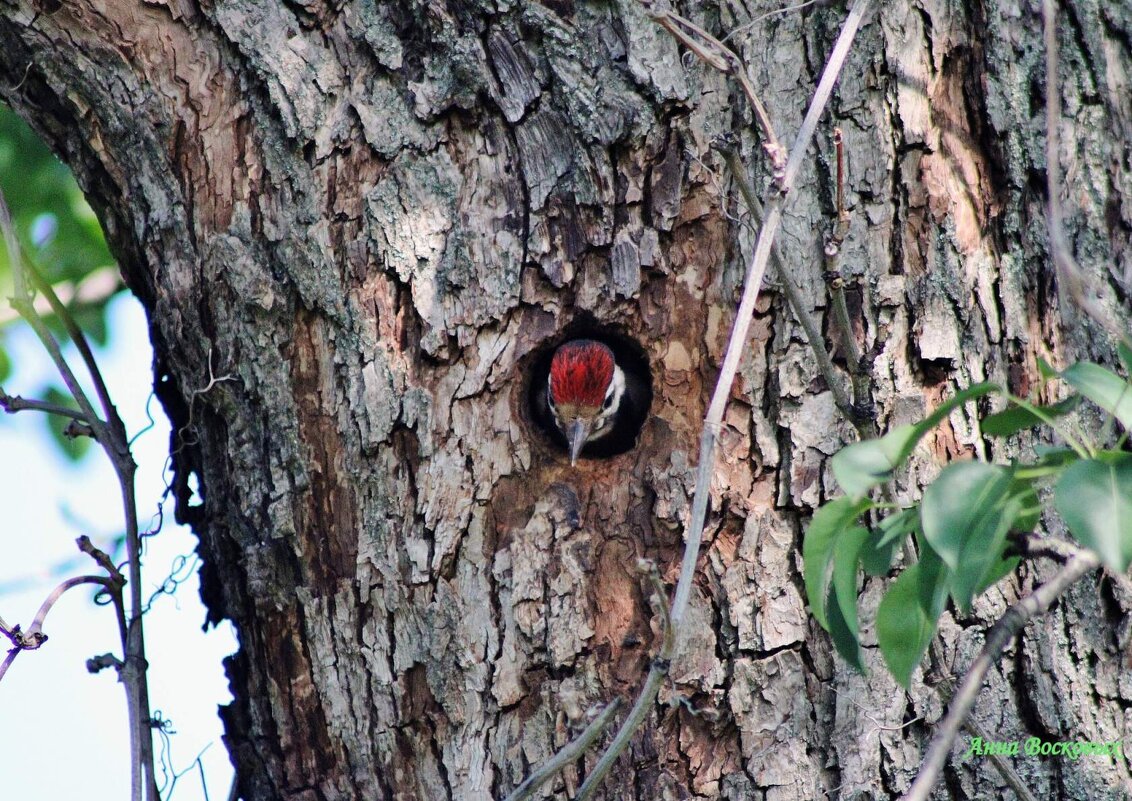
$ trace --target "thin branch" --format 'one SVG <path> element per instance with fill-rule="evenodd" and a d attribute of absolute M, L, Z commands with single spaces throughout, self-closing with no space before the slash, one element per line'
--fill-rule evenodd
<path fill-rule="evenodd" d="M 647 576 L 653 591 L 650 596 L 650 601 L 660 625 L 661 635 L 661 654 L 671 653 L 674 647 L 675 631 L 667 603 L 667 592 L 654 561 L 646 559 L 638 559 L 637 571 Z"/>
<path fill-rule="evenodd" d="M 100 419 L 62 354 L 59 344 L 48 329 L 30 301 L 31 296 L 24 270 L 24 262 L 5 198 L 0 191 L 0 224 L 7 249 L 14 287 L 11 305 L 34 331 L 47 351 L 67 387 L 79 406 L 84 417 L 82 421 L 91 427 L 97 440 L 106 448 L 109 441 L 107 425 Z"/>
<path fill-rule="evenodd" d="M 652 705 L 662 681 L 668 672 L 670 661 L 663 661 L 657 658 L 653 662 L 643 687 L 629 714 L 618 731 L 613 741 L 603 754 L 579 790 L 575 801 L 586 801 L 598 788 L 603 779 L 622 752 L 628 745 L 637 730 L 651 711 Z"/>
<path fill-rule="evenodd" d="M 13 647 L 8 651 L 7 655 L 2 663 L 0 663 L 0 680 L 5 675 L 8 669 L 22 649 L 18 647 Z"/>
<path fill-rule="evenodd" d="M 78 283 L 64 282 L 53 284 L 53 288 L 64 305 L 80 305 L 101 306 L 123 288 L 122 281 L 116 265 L 97 268 L 82 278 Z M 19 319 L 19 314 L 9 307 L 0 307 L 0 328 Z M 46 298 L 37 297 L 34 302 L 34 309 L 41 315 L 51 314 L 51 307 Z"/>
<path fill-rule="evenodd" d="M 579 735 L 531 775 L 508 796 L 505 801 L 524 801 L 532 797 L 541 785 L 567 765 L 575 761 L 585 753 L 608 724 L 622 703 L 621 698 L 615 698 L 601 711 Z"/>
<path fill-rule="evenodd" d="M 127 567 L 129 572 L 130 598 L 130 615 L 127 627 L 127 637 L 124 646 L 125 660 L 120 672 L 127 696 L 131 735 L 131 750 L 134 755 L 135 770 L 133 780 L 135 801 L 139 801 L 143 796 L 151 801 L 157 801 L 160 797 L 156 782 L 147 677 L 142 613 L 144 608 L 142 599 L 140 542 L 133 477 L 134 468 L 132 462 L 128 473 L 119 472 L 126 527 Z"/>
<path fill-rule="evenodd" d="M 31 263 L 25 262 L 27 272 L 36 288 L 46 299 L 52 310 L 65 327 L 70 338 L 78 350 L 92 380 L 106 420 L 118 435 L 117 440 L 126 441 L 124 426 L 112 402 L 106 385 L 88 342 L 80 327 L 76 323 L 73 316 L 62 303 L 50 283 L 43 278 Z"/>
<path fill-rule="evenodd" d="M 989 631 L 982 649 L 968 670 L 953 699 L 947 715 L 940 724 L 916 779 L 902 801 L 926 801 L 945 764 L 960 729 L 966 720 L 980 692 L 989 669 L 995 664 L 1006 646 L 1030 620 L 1045 613 L 1051 604 L 1081 577 L 1099 565 L 1098 557 L 1091 552 L 1082 550 L 1077 553 L 1051 580 L 1011 606 Z"/>
<path fill-rule="evenodd" d="M 870 384 L 869 377 L 862 365 L 862 356 L 856 340 L 847 307 L 845 285 L 840 266 L 842 246 L 849 233 L 851 218 L 845 203 L 845 178 L 843 133 L 836 126 L 833 130 L 833 141 L 835 153 L 835 189 L 836 219 L 833 230 L 824 248 L 825 263 L 825 274 L 829 290 L 834 327 L 838 333 L 852 383 L 854 419 L 869 430 L 869 436 L 876 436 L 876 430 L 870 418 L 860 411 L 869 403 Z"/>
<path fill-rule="evenodd" d="M 15 308 L 34 331 L 58 369 L 66 387 L 79 405 L 82 415 L 81 421 L 89 426 L 94 433 L 94 438 L 101 443 L 106 443 L 109 439 L 106 423 L 100 419 L 62 354 L 59 344 L 39 316 L 32 311 L 31 305 L 26 298 L 13 297 L 10 304 Z M 21 270 L 14 270 L 12 274 L 17 274 Z"/>
<path fill-rule="evenodd" d="M 800 289 L 786 269 L 777 242 L 771 249 L 771 258 L 784 294 L 791 309 L 802 327 L 814 356 L 818 369 L 830 390 L 837 407 L 844 417 L 855 425 L 863 439 L 871 433 L 858 427 L 856 414 L 844 385 L 824 344 L 824 340 L 816 323 L 805 307 Z M 763 220 L 763 209 L 747 177 L 745 169 L 736 150 L 728 145 L 719 149 L 738 186 L 751 216 L 759 226 Z"/>
<path fill-rule="evenodd" d="M 84 584 L 98 584 L 109 588 L 112 583 L 110 579 L 101 576 L 85 575 L 70 578 L 65 580 L 55 587 L 41 605 L 27 631 L 23 631 L 18 625 L 10 628 L 0 624 L 0 632 L 10 640 L 13 647 L 9 650 L 8 655 L 0 666 L 0 681 L 19 652 L 26 650 L 37 650 L 49 639 L 42 631 L 43 623 L 53 607 L 68 590 Z"/>
<path fill-rule="evenodd" d="M 88 536 L 82 535 L 76 539 L 76 544 L 81 552 L 87 554 L 99 564 L 111 577 L 124 586 L 125 579 L 109 555 L 94 545 Z"/>
<path fill-rule="evenodd" d="M 0 228 L 9 254 L 15 292 L 11 304 L 37 334 L 83 414 L 80 422 L 87 424 L 114 467 L 120 485 L 126 536 L 127 563 L 130 604 L 128 618 L 121 602 L 117 603 L 124 658 L 119 673 L 126 694 L 130 736 L 131 774 L 131 801 L 158 801 L 160 794 L 156 782 L 144 643 L 140 543 L 134 482 L 136 469 L 123 423 L 112 404 L 90 349 L 69 312 L 48 287 L 44 294 L 56 315 L 61 319 L 90 371 L 101 402 L 107 412 L 107 420 L 100 419 L 64 357 L 58 343 L 33 305 L 26 270 L 35 277 L 22 257 L 6 202 L 0 192 Z M 116 584 L 115 598 L 120 597 L 121 584 Z"/>
<path fill-rule="evenodd" d="M 87 426 L 88 420 L 82 412 L 73 408 L 44 401 L 7 395 L 0 387 L 0 409 L 8 413 L 14 414 L 24 410 L 35 410 L 66 417 Z"/>
<path fill-rule="evenodd" d="M 203 764 L 201 757 L 208 746 L 199 753 L 196 759 L 196 763 L 201 784 L 202 792 L 204 796 L 204 801 L 209 801 L 209 798 Z"/>
<path fill-rule="evenodd" d="M 746 277 L 743 296 L 736 317 L 720 374 L 705 418 L 700 450 L 699 468 L 683 563 L 672 608 L 673 625 L 679 630 L 690 595 L 705 520 L 714 456 L 715 432 L 719 429 L 746 340 L 754 307 L 775 236 L 781 221 L 782 200 L 792 187 L 820 116 L 823 112 L 857 31 L 870 5 L 870 0 L 859 0 L 850 11 L 829 58 L 788 159 L 780 190 L 771 200 Z"/>
<path fill-rule="evenodd" d="M 947 663 L 939 637 L 933 637 L 930 646 L 930 657 L 941 677 L 937 687 L 944 706 L 950 704 L 954 698 L 956 683 L 953 677 L 947 670 Z M 1024 783 L 1010 763 L 997 755 L 988 755 L 992 765 L 1012 788 L 1020 801 L 1036 801 L 1026 788 Z M 973 736 L 986 740 L 990 739 L 972 716 L 963 721 L 963 728 Z"/>
<path fill-rule="evenodd" d="M 999 755 L 994 753 L 986 755 L 991 763 L 1010 786 L 1020 801 L 1037 801 L 1024 782 L 1008 761 Z M 979 738 L 984 742 L 992 739 L 973 718 L 968 718 L 964 723 L 964 728 L 968 730 L 974 737 Z"/>
<path fill-rule="evenodd" d="M 645 687 L 655 682 L 656 686 L 651 692 L 642 692 L 626 720 L 620 728 L 612 743 L 578 792 L 577 801 L 584 801 L 599 785 L 603 777 L 649 711 L 650 701 L 671 663 L 671 655 L 674 648 L 674 630 L 668 608 L 665 589 L 655 562 L 645 559 L 638 559 L 637 571 L 646 576 L 652 589 L 649 599 L 659 622 L 661 645 L 658 656 L 653 660 Z M 606 726 L 621 703 L 619 698 L 612 701 L 590 726 L 534 773 L 507 797 L 506 801 L 520 801 L 527 798 L 544 782 L 568 764 L 582 755 Z"/>
<path fill-rule="evenodd" d="M 1027 532 L 1013 538 L 1011 550 L 1019 556 L 1027 557 L 1046 558 L 1062 564 L 1066 563 L 1082 550 L 1071 542 L 1052 537 L 1035 536 Z"/>
<path fill-rule="evenodd" d="M 1042 0 L 1044 42 L 1046 54 L 1046 148 L 1048 205 L 1047 214 L 1051 249 L 1060 288 L 1076 305 L 1114 338 L 1132 347 L 1132 340 L 1126 327 L 1100 306 L 1094 297 L 1089 297 L 1089 290 L 1095 291 L 1095 285 L 1084 273 L 1074 258 L 1064 230 L 1064 217 L 1060 197 L 1061 173 L 1059 157 L 1060 99 L 1058 76 L 1058 44 L 1056 26 L 1056 3 L 1052 0 Z"/>
<path fill-rule="evenodd" d="M 827 62 L 811 103 L 804 118 L 788 160 L 782 183 L 782 193 L 786 194 L 790 189 L 799 170 L 819 121 L 838 78 L 859 27 L 869 9 L 871 0 L 859 0 L 852 7 Z"/>
<path fill-rule="evenodd" d="M 661 683 L 667 673 L 680 638 L 683 619 L 689 599 L 703 534 L 714 459 L 716 437 L 746 341 L 755 304 L 781 219 L 783 201 L 792 187 L 819 119 L 824 110 L 853 40 L 870 5 L 870 0 L 858 0 L 849 13 L 825 67 L 793 148 L 782 172 L 777 191 L 773 196 L 746 274 L 743 292 L 721 369 L 703 426 L 693 503 L 686 531 L 686 543 L 678 583 L 670 609 L 670 632 L 653 661 L 645 682 L 626 720 L 579 790 L 578 801 L 584 801 L 594 793 L 607 773 L 650 712 Z"/>
<path fill-rule="evenodd" d="M 669 670 L 676 643 L 676 632 L 666 600 L 666 591 L 655 563 L 650 560 L 640 559 L 637 565 L 638 572 L 645 574 L 653 590 L 649 598 L 659 621 L 661 644 L 658 655 L 653 659 L 644 687 L 629 714 L 612 742 L 588 776 L 578 792 L 576 801 L 586 801 L 597 790 L 607 773 L 651 710 L 651 706 L 661 682 Z"/>
<path fill-rule="evenodd" d="M 126 613 L 122 590 L 127 581 L 108 554 L 95 546 L 88 536 L 82 535 L 75 540 L 80 551 L 87 554 L 107 572 L 113 582 L 113 586 L 108 589 L 115 608 L 119 629 L 119 636 L 125 653 L 128 631 Z"/>
<path fill-rule="evenodd" d="M 738 79 L 751 106 L 765 138 L 764 148 L 770 157 L 774 174 L 778 178 L 782 174 L 785 150 L 780 143 L 767 113 L 746 73 L 746 69 L 741 59 L 720 41 L 704 30 L 687 19 L 670 11 L 655 8 L 651 0 L 640 0 L 642 6 L 653 21 L 662 26 L 700 58 L 718 71 Z"/>
<path fill-rule="evenodd" d="M 734 36 L 742 32 L 751 28 L 759 22 L 772 16 L 783 14 L 793 11 L 801 10 L 823 0 L 807 0 L 804 2 L 776 9 L 762 14 L 735 28 L 726 35 L 721 41 L 725 43 Z"/>
<path fill-rule="evenodd" d="M 839 126 L 833 128 L 833 141 L 835 152 L 836 172 L 835 176 L 836 184 L 836 202 L 838 225 L 836 231 L 837 243 L 840 247 L 848 232 L 848 226 L 850 219 L 845 203 L 844 182 L 845 175 L 844 164 L 844 152 L 843 133 Z"/>
<path fill-rule="evenodd" d="M 1013 395 L 1004 386 L 1002 390 L 1005 397 L 1009 402 L 1027 411 L 1051 429 L 1063 439 L 1067 445 L 1073 449 L 1081 459 L 1092 458 L 1095 454 L 1083 435 L 1080 439 L 1071 429 L 1063 425 L 1062 421 L 1037 405 L 1024 398 Z"/>
<path fill-rule="evenodd" d="M 64 593 L 73 588 L 85 584 L 96 584 L 108 588 L 112 588 L 113 584 L 112 580 L 104 576 L 85 575 L 68 579 L 60 583 L 44 601 L 37 612 L 28 631 L 29 635 L 42 631 L 42 626 L 48 614 Z"/>

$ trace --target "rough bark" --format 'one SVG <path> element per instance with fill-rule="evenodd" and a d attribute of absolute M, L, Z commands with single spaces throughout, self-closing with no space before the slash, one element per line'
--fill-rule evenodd
<path fill-rule="evenodd" d="M 79 175 L 152 322 L 158 392 L 174 422 L 180 515 L 200 533 L 208 607 L 237 626 L 242 649 L 228 666 L 236 699 L 223 716 L 244 799 L 484 799 L 503 796 L 583 725 L 587 708 L 638 688 L 654 636 L 634 561 L 651 557 L 671 582 L 678 567 L 699 424 L 733 313 L 742 262 L 752 243 L 711 140 L 736 132 L 754 165 L 761 161 L 741 92 L 688 57 L 631 2 L 425 2 L 0 0 L 0 94 L 42 131 Z M 1040 355 L 1059 361 L 1097 354 L 1104 343 L 1057 301 L 1045 238 L 1041 41 L 1039 9 L 926 1 L 885 4 L 860 35 L 828 117 L 845 131 L 854 219 L 844 255 L 882 427 L 913 421 L 959 385 L 991 378 L 1028 393 Z M 869 647 L 867 677 L 845 668 L 805 611 L 799 573 L 800 534 L 810 511 L 835 490 L 827 460 L 852 434 L 819 378 L 798 326 L 773 293 L 762 303 L 725 426 L 701 576 L 688 618 L 693 633 L 653 716 L 603 788 L 606 799 L 887 797 L 907 788 L 942 704 L 937 677 L 962 671 L 1006 602 L 1042 579 L 1043 568 L 1028 565 L 963 619 L 944 618 L 942 664 L 900 692 Z M 1104 282 L 1106 303 L 1127 305 L 1132 274 L 1132 12 L 1126 4 L 1074 1 L 1062 13 L 1065 194 L 1077 257 Z M 991 678 L 976 717 L 996 739 L 1124 740 L 1132 694 L 1125 620 L 1132 598 L 1098 573 L 1024 634 Z M 655 403 L 636 450 L 572 469 L 527 422 L 524 374 L 543 346 L 577 321 L 594 321 L 640 340 L 653 367 Z M 837 4 L 771 15 L 768 2 L 685 6 L 684 13 L 716 34 L 749 25 L 732 38 L 782 137 L 789 142 L 845 9 Z M 781 249 L 811 308 L 825 316 L 820 237 L 831 219 L 827 130 L 788 207 Z M 1132 791 L 1127 762 L 1016 759 L 1013 763 L 1039 798 L 1114 798 Z M 968 414 L 957 412 L 921 452 L 899 491 L 909 499 L 943 460 L 990 451 Z M 938 798 L 1011 798 L 987 761 L 954 760 Z M 555 782 L 547 797 L 568 798 L 594 756 Z M 865 607 L 874 609 L 884 582 L 864 585 Z"/>

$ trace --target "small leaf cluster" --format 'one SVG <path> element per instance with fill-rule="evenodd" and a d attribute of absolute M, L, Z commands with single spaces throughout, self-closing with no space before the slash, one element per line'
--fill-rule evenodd
<path fill-rule="evenodd" d="M 62 285 L 77 286 L 93 272 L 114 264 L 100 225 L 70 171 L 11 109 L 0 103 L 0 186 L 9 204 L 13 225 L 25 255 L 34 260 L 48 282 L 57 288 Z M 100 345 L 106 345 L 109 333 L 106 318 L 107 297 L 93 300 L 69 303 L 69 311 L 88 338 Z M 61 453 L 78 460 L 86 451 L 90 441 L 66 435 L 67 421 L 48 415 L 44 420 Z M 9 348 L 10 322 L 16 318 L 12 315 L 0 315 L 0 384 L 13 373 L 13 359 Z M 12 292 L 11 266 L 6 248 L 0 244 L 0 307 L 5 307 Z M 52 403 L 74 406 L 67 391 L 56 384 L 37 389 L 33 394 Z M 62 326 L 53 314 L 44 314 L 45 320 L 57 336 L 64 336 Z"/>
<path fill-rule="evenodd" d="M 958 393 L 919 423 L 899 426 L 879 438 L 848 445 L 832 458 L 832 472 L 845 495 L 820 506 L 806 532 L 803 547 L 805 585 L 812 613 L 846 661 L 863 671 L 856 591 L 861 570 L 869 576 L 887 576 L 902 551 L 914 556 L 888 588 L 876 611 L 876 634 L 881 654 L 894 677 L 906 687 L 930 643 L 949 599 L 961 613 L 968 613 L 975 598 L 1012 571 L 1020 560 L 1009 553 L 1010 537 L 1032 532 L 1042 516 L 1038 490 L 1052 484 L 1053 505 L 1072 535 L 1110 568 L 1122 573 L 1132 561 L 1132 454 L 1124 449 L 1127 432 L 1110 448 L 1093 445 L 1061 423 L 1085 399 L 1110 414 L 1106 429 L 1115 421 L 1125 432 L 1132 430 L 1132 384 L 1100 365 L 1082 362 L 1059 372 L 1042 362 L 1043 380 L 1062 379 L 1074 392 L 1060 403 L 1041 407 L 1011 395 L 994 383 L 978 384 Z M 971 460 L 950 463 L 925 489 L 919 504 L 904 509 L 869 497 L 908 460 L 920 439 L 963 403 L 993 394 L 1006 395 L 1008 408 L 981 419 L 983 436 L 1003 437 L 1043 425 L 1052 425 L 1065 441 L 1065 446 L 1036 448 L 1033 460 L 1003 465 Z M 1121 359 L 1132 372 L 1132 349 L 1120 345 Z"/>

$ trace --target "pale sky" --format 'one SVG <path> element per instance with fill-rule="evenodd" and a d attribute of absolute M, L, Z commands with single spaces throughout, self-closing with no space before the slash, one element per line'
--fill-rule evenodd
<path fill-rule="evenodd" d="M 130 796 L 129 750 L 124 693 L 112 668 L 93 676 L 85 670 L 86 658 L 108 652 L 121 656 L 113 608 L 93 605 L 91 589 L 83 587 L 69 591 L 50 613 L 43 630 L 51 639 L 38 651 L 20 653 L 0 684 L 0 772 L 5 800 L 36 801 L 81 798 L 85 801 L 122 801 Z M 37 412 L 26 411 L 14 416 L 0 414 L 0 615 L 7 623 L 29 625 L 42 601 L 62 578 L 99 571 L 74 545 L 75 538 L 86 533 L 103 549 L 123 527 L 118 486 L 106 457 L 96 446 L 76 465 L 59 453 Z M 189 769 L 162 801 L 226 801 L 233 775 L 222 740 L 217 706 L 231 700 L 220 660 L 237 648 L 230 628 L 201 632 L 204 616 L 195 571 L 172 596 L 159 596 L 146 618 L 151 704 L 172 724 L 167 753 L 174 771 Z M 123 295 L 110 304 L 111 346 L 97 355 L 105 378 L 131 437 L 147 425 L 146 401 L 157 425 L 134 442 L 140 525 L 148 529 L 165 485 L 163 470 L 168 451 L 169 426 L 158 401 L 151 397 L 151 353 L 143 311 L 135 298 Z M 148 540 L 143 576 L 147 598 L 166 579 L 179 555 L 192 559 L 196 540 L 188 529 L 173 524 L 171 501 L 167 502 L 163 532 Z M 54 371 L 44 351 L 27 328 L 9 329 L 7 339 L 15 370 L 3 387 L 9 394 L 31 396 Z M 205 748 L 202 758 L 207 794 L 193 760 Z M 163 753 L 162 737 L 156 736 L 155 750 Z M 0 637 L 0 658 L 8 642 Z"/>

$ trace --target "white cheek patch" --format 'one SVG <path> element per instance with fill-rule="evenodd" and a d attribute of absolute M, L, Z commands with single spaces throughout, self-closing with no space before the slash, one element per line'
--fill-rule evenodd
<path fill-rule="evenodd" d="M 615 366 L 615 371 L 610 383 L 610 388 L 605 399 L 613 399 L 608 405 L 603 405 L 594 421 L 589 440 L 595 439 L 606 433 L 607 425 L 619 408 L 625 389 L 625 381 L 624 374 L 620 368 Z"/>

